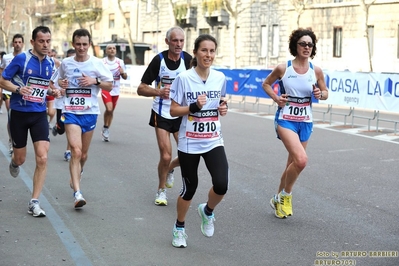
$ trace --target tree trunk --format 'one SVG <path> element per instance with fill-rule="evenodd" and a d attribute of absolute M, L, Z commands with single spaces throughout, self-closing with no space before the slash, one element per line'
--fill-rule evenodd
<path fill-rule="evenodd" d="M 128 40 L 130 51 L 131 60 L 133 65 L 135 65 L 137 64 L 136 59 L 136 55 L 134 49 L 134 43 L 132 38 L 132 34 L 131 30 L 130 25 L 127 24 L 127 21 L 125 15 L 124 17 L 124 12 L 122 7 L 121 4 L 121 0 L 118 0 L 118 5 L 120 12 L 124 19 L 124 24 L 125 26 L 128 30 Z"/>
<path fill-rule="evenodd" d="M 361 0 L 360 3 L 361 7 L 362 7 L 365 13 L 365 20 L 364 29 L 365 37 L 367 48 L 368 55 L 369 71 L 372 72 L 373 72 L 373 67 L 371 51 L 370 42 L 370 37 L 368 33 L 368 28 L 369 10 L 370 6 L 375 2 L 373 0 L 370 4 L 366 4 L 365 1 L 366 0 Z"/>

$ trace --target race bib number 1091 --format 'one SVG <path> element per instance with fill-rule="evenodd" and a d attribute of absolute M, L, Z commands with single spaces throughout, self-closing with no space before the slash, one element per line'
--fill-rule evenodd
<path fill-rule="evenodd" d="M 311 98 L 309 97 L 296 97 L 288 96 L 288 100 L 287 104 L 283 108 L 281 114 L 280 112 L 280 117 L 285 120 L 301 122 L 311 122 L 312 120 L 311 105 Z"/>

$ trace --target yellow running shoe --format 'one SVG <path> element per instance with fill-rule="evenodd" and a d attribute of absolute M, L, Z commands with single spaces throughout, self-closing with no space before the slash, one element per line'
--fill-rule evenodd
<path fill-rule="evenodd" d="M 281 213 L 280 209 L 280 205 L 282 205 L 277 201 L 275 200 L 275 196 L 273 196 L 270 201 L 270 205 L 271 207 L 274 211 L 275 212 L 275 216 L 280 219 L 283 219 L 287 217 L 285 215 Z"/>
<path fill-rule="evenodd" d="M 292 195 L 282 195 L 281 191 L 279 194 L 280 201 L 280 205 L 279 208 L 280 212 L 286 216 L 291 216 L 293 215 L 292 204 Z"/>
<path fill-rule="evenodd" d="M 164 189 L 159 189 L 157 193 L 156 192 L 155 205 L 162 206 L 167 206 L 167 201 L 166 190 Z"/>

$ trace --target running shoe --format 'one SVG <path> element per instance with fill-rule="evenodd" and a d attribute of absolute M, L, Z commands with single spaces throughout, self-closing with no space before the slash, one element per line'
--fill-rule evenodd
<path fill-rule="evenodd" d="M 279 207 L 279 211 L 286 216 L 291 216 L 293 215 L 292 204 L 292 195 L 282 195 L 281 191 L 279 194 L 280 202 L 281 203 Z"/>
<path fill-rule="evenodd" d="M 14 167 L 11 159 L 9 167 L 9 171 L 12 177 L 13 176 L 15 178 L 19 175 L 20 169 L 20 167 L 18 166 Z"/>
<path fill-rule="evenodd" d="M 56 124 L 53 128 L 52 126 L 51 132 L 52 130 L 52 135 L 55 136 L 57 136 L 58 132 L 57 130 L 57 126 Z"/>
<path fill-rule="evenodd" d="M 105 142 L 109 142 L 109 129 L 107 128 L 103 128 L 102 131 L 102 140 Z"/>
<path fill-rule="evenodd" d="M 64 160 L 68 162 L 70 161 L 71 157 L 71 151 L 70 150 L 66 150 L 64 154 Z"/>
<path fill-rule="evenodd" d="M 13 146 L 11 141 L 10 139 L 8 143 L 9 149 L 9 155 L 11 156 L 13 152 Z"/>
<path fill-rule="evenodd" d="M 74 207 L 77 208 L 84 207 L 82 206 L 86 205 L 86 201 L 83 197 L 82 193 L 80 191 L 76 191 L 74 194 Z"/>
<path fill-rule="evenodd" d="M 275 217 L 280 218 L 278 219 L 282 219 L 286 218 L 286 216 L 280 212 L 280 205 L 281 205 L 278 200 L 277 198 L 278 196 L 276 195 L 272 197 L 270 201 L 270 205 L 272 209 L 273 209 L 275 213 Z"/>
<path fill-rule="evenodd" d="M 183 248 L 187 247 L 187 243 L 186 242 L 187 236 L 185 233 L 185 229 L 183 228 L 178 228 L 177 229 L 176 224 L 173 229 L 173 236 L 172 245 L 175 247 L 179 248 Z"/>
<path fill-rule="evenodd" d="M 198 213 L 202 220 L 201 226 L 201 230 L 204 236 L 208 237 L 212 237 L 214 233 L 214 220 L 215 222 L 214 214 L 210 215 L 212 216 L 207 216 L 204 211 L 204 209 L 206 205 L 206 203 L 205 203 L 198 205 Z"/>
<path fill-rule="evenodd" d="M 162 206 L 167 206 L 167 202 L 166 189 L 159 189 L 157 193 L 156 192 L 155 205 Z"/>
<path fill-rule="evenodd" d="M 40 208 L 39 201 L 37 200 L 30 200 L 29 204 L 28 205 L 28 214 L 34 215 L 32 216 L 34 217 L 45 217 L 46 215 L 44 210 Z"/>
<path fill-rule="evenodd" d="M 174 170 L 170 171 L 167 175 L 167 178 L 165 186 L 168 188 L 172 188 L 174 183 Z"/>

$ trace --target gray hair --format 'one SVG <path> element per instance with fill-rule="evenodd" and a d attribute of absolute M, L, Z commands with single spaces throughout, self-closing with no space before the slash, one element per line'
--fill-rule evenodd
<path fill-rule="evenodd" d="M 173 31 L 180 30 L 183 34 L 184 36 L 185 34 L 184 30 L 180 27 L 179 26 L 175 26 L 171 28 L 166 32 L 166 38 L 169 42 L 170 40 L 170 38 Z"/>

